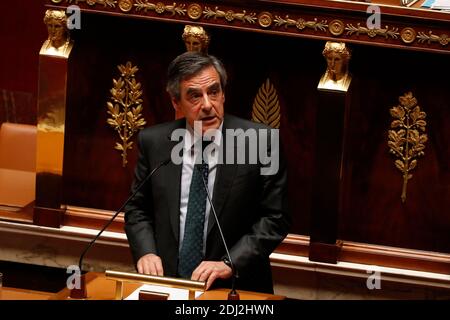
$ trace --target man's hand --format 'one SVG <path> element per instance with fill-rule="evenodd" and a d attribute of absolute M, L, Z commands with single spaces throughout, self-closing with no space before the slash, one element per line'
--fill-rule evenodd
<path fill-rule="evenodd" d="M 232 269 L 228 266 L 222 261 L 204 261 L 193 271 L 192 275 L 191 280 L 202 281 L 207 281 L 206 286 L 206 290 L 208 290 L 214 281 L 218 278 L 227 279 L 232 276 Z"/>
<path fill-rule="evenodd" d="M 145 274 L 163 276 L 163 271 L 162 262 L 159 256 L 156 255 L 152 253 L 143 256 L 138 260 L 137 265 L 138 273 Z"/>

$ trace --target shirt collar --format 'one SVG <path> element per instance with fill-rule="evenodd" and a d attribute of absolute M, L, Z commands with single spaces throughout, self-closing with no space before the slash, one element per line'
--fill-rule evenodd
<path fill-rule="evenodd" d="M 190 150 L 199 139 L 201 139 L 201 135 L 197 134 L 194 133 L 194 129 L 192 128 L 188 122 L 186 122 L 186 130 L 184 142 L 184 150 Z M 208 134 L 209 132 L 213 133 L 205 136 L 205 140 L 210 141 L 215 144 L 215 145 L 220 146 L 222 139 L 222 135 L 223 119 L 218 129 L 213 130 L 209 130 Z"/>

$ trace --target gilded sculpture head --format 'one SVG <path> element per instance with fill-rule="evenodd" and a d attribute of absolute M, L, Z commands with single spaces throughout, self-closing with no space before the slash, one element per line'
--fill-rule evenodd
<path fill-rule="evenodd" d="M 325 58 L 327 62 L 327 72 L 329 76 L 333 81 L 337 81 L 343 78 L 348 72 L 348 62 L 351 56 L 351 51 L 347 48 L 345 43 L 339 42 L 334 42 L 328 41 L 322 53 Z"/>
<path fill-rule="evenodd" d="M 50 42 L 52 47 L 58 48 L 62 46 L 68 40 L 67 27 L 67 17 L 64 10 L 47 10 L 44 17 L 44 22 L 47 26 L 48 34 L 48 38 Z"/>
<path fill-rule="evenodd" d="M 193 51 L 206 53 L 207 51 L 210 39 L 209 35 L 206 32 L 201 26 L 196 26 L 186 25 L 183 33 L 182 38 L 185 43 L 187 51 Z"/>

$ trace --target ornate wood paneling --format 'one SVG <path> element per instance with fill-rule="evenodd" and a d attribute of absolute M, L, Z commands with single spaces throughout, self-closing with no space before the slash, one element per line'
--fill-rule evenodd
<path fill-rule="evenodd" d="M 450 218 L 448 214 L 450 205 L 450 129 L 446 123 L 450 118 L 450 92 L 444 88 L 449 87 L 450 81 L 447 76 L 442 76 L 438 70 L 450 70 L 450 62 L 447 57 L 428 53 L 405 54 L 401 51 L 362 47 L 354 49 L 351 65 L 354 75 L 354 83 L 347 135 L 348 147 L 348 160 L 345 167 L 344 207 L 340 221 L 341 239 L 351 239 L 355 241 L 435 251 L 450 252 Z M 405 204 L 401 200 L 403 181 L 402 176 L 394 165 L 396 157 L 389 153 L 388 134 L 392 120 L 389 110 L 399 104 L 399 97 L 410 91 L 417 99 L 422 111 L 426 112 L 427 129 L 428 140 L 426 144 L 425 155 L 419 160 L 412 179 L 408 183 L 408 195 Z M 371 57 L 369 64 L 367 57 Z"/>
<path fill-rule="evenodd" d="M 445 13 L 390 6 L 380 6 L 381 18 L 380 26 L 373 28 L 368 26 L 367 21 L 371 14 L 366 13 L 367 7 L 373 4 L 359 2 L 351 3 L 320 0 L 312 2 L 305 0 L 277 1 L 248 1 L 244 2 L 234 1 L 200 1 L 182 1 L 178 2 L 139 0 L 47 0 L 47 4 L 56 4 L 61 7 L 76 4 L 87 12 L 100 12 L 110 14 L 120 14 L 135 18 L 142 18 L 191 23 L 199 23 L 207 25 L 244 29 L 261 32 L 282 34 L 327 40 L 337 39 L 342 41 L 358 43 L 366 43 L 391 47 L 412 48 L 423 50 L 450 52 L 450 35 L 448 30 L 449 18 Z"/>

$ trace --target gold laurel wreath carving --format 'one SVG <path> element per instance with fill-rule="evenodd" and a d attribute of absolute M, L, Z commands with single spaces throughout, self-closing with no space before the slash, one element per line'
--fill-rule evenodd
<path fill-rule="evenodd" d="M 88 5 L 93 6 L 97 4 L 101 4 L 105 7 L 110 6 L 108 7 L 114 8 L 117 3 L 117 1 L 115 0 L 66 0 L 66 2 L 70 4 L 74 3 L 77 4 L 80 2 L 86 2 Z"/>
<path fill-rule="evenodd" d="M 142 95 L 141 84 L 135 80 L 135 74 L 139 69 L 128 61 L 125 65 L 120 65 L 117 67 L 121 75 L 117 80 L 113 78 L 113 88 L 110 90 L 112 102 L 107 101 L 108 114 L 112 116 L 106 121 L 119 135 L 121 142 L 116 142 L 115 149 L 121 152 L 123 168 L 127 165 L 127 151 L 132 149 L 133 142 L 131 138 L 137 131 L 142 129 L 146 123 L 142 116 L 142 101 L 141 97 Z"/>
<path fill-rule="evenodd" d="M 252 121 L 266 124 L 276 129 L 280 128 L 280 120 L 281 118 L 279 101 L 276 89 L 274 87 L 268 78 L 265 83 L 263 83 L 259 89 L 257 94 L 254 100 L 252 111 Z"/>
<path fill-rule="evenodd" d="M 425 144 L 428 139 L 427 134 L 424 133 L 426 128 L 426 113 L 422 111 L 416 99 L 410 91 L 404 95 L 399 97 L 400 104 L 390 109 L 391 116 L 395 119 L 391 123 L 391 129 L 388 133 L 388 141 L 389 151 L 398 158 L 395 162 L 396 168 L 402 172 L 403 180 L 401 199 L 404 204 L 406 200 L 407 183 L 412 177 L 411 171 L 417 166 L 417 158 L 424 155 Z"/>

